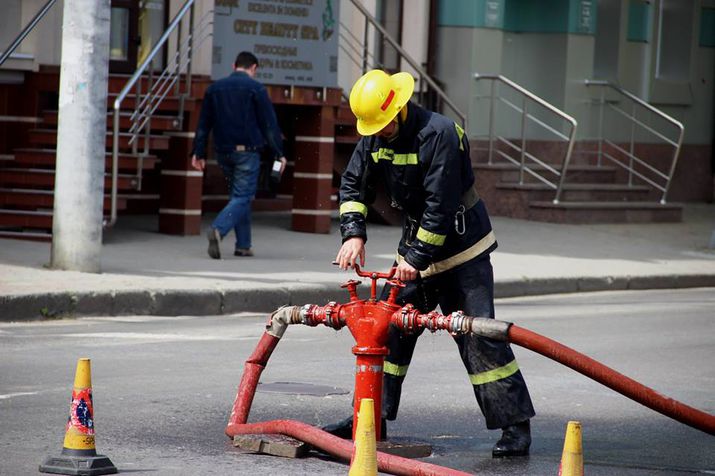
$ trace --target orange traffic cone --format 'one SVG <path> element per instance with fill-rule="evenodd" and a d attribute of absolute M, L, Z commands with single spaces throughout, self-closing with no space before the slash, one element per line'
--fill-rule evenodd
<path fill-rule="evenodd" d="M 363 398 L 360 402 L 359 412 L 354 444 L 353 455 L 349 472 L 349 476 L 377 476 L 378 473 L 377 460 L 375 418 L 374 415 L 374 403 L 373 399 Z"/>
<path fill-rule="evenodd" d="M 80 358 L 77 365 L 70 407 L 70 414 L 68 419 L 62 452 L 58 457 L 47 457 L 39 468 L 39 472 L 70 475 L 92 476 L 117 473 L 117 469 L 108 457 L 96 454 L 92 393 L 90 358 Z"/>
<path fill-rule="evenodd" d="M 576 421 L 569 421 L 567 426 L 562 456 L 561 462 L 559 468 L 558 476 L 584 476 L 581 427 L 581 423 Z"/>

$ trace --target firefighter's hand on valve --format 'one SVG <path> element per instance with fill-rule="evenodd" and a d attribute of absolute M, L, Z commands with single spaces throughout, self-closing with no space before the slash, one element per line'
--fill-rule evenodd
<path fill-rule="evenodd" d="M 418 270 L 411 265 L 406 261 L 402 260 L 398 265 L 395 272 L 394 278 L 405 282 L 415 280 L 418 274 Z"/>
<path fill-rule="evenodd" d="M 364 268 L 365 262 L 365 247 L 363 238 L 359 237 L 351 237 L 343 243 L 336 257 L 335 261 L 342 270 L 346 270 L 349 268 L 353 268 L 359 258 L 359 265 Z"/>

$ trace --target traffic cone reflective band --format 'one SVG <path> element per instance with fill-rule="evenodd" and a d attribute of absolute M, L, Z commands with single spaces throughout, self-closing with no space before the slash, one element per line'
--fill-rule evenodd
<path fill-rule="evenodd" d="M 583 458 L 582 441 L 581 426 L 580 422 L 574 421 L 569 421 L 567 425 L 562 457 L 559 469 L 559 476 L 583 476 L 584 472 L 583 465 Z"/>
<path fill-rule="evenodd" d="M 363 398 L 360 403 L 357 426 L 355 434 L 354 447 L 349 476 L 374 476 L 378 475 L 374 409 L 374 401 L 371 399 Z"/>
<path fill-rule="evenodd" d="M 59 474 L 91 476 L 117 473 L 117 469 L 108 457 L 96 454 L 95 443 L 94 412 L 93 407 L 90 360 L 86 358 L 80 358 L 77 365 L 70 407 L 70 412 L 66 426 L 63 448 L 60 457 L 48 457 L 39 467 L 40 472 Z"/>

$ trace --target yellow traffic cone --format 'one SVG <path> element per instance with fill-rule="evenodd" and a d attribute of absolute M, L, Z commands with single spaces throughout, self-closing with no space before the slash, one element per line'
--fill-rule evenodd
<path fill-rule="evenodd" d="M 354 447 L 349 476 L 374 476 L 378 475 L 374 409 L 374 401 L 371 399 L 363 398 L 360 403 L 357 426 L 355 434 Z"/>
<path fill-rule="evenodd" d="M 91 476 L 117 473 L 117 469 L 107 456 L 97 455 L 95 447 L 95 436 L 92 393 L 90 358 L 80 358 L 77 365 L 70 407 L 70 414 L 67 422 L 63 448 L 60 457 L 48 457 L 39 467 L 40 472 L 71 475 Z"/>
<path fill-rule="evenodd" d="M 583 461 L 582 438 L 581 423 L 576 421 L 569 421 L 567 426 L 561 462 L 559 468 L 559 476 L 583 476 L 584 472 Z"/>

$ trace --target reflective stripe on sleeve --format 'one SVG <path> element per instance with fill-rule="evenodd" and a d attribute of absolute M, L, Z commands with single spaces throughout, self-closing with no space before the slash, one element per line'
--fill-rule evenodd
<path fill-rule="evenodd" d="M 405 376 L 407 372 L 409 365 L 400 366 L 396 364 L 391 363 L 387 361 L 384 362 L 383 373 L 399 377 Z"/>
<path fill-rule="evenodd" d="M 356 201 L 349 201 L 341 204 L 339 212 L 341 216 L 346 213 L 356 212 L 362 214 L 365 218 L 367 215 L 367 209 L 366 205 Z"/>
<path fill-rule="evenodd" d="M 481 385 L 503 379 L 509 377 L 514 374 L 520 369 L 516 360 L 512 360 L 510 363 L 498 368 L 476 374 L 468 374 L 472 385 Z"/>
<path fill-rule="evenodd" d="M 424 229 L 421 226 L 418 230 L 416 237 L 421 241 L 425 243 L 437 246 L 442 246 L 446 239 L 446 235 L 434 233 Z"/>

